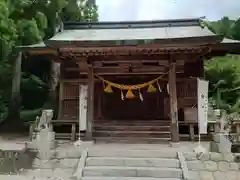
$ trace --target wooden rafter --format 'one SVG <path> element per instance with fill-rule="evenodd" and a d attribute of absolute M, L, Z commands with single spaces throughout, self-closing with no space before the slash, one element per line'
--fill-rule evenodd
<path fill-rule="evenodd" d="M 74 57 L 76 58 L 86 56 L 100 56 L 119 55 L 117 56 L 126 55 L 145 55 L 152 54 L 150 55 L 167 54 L 175 54 L 194 53 L 198 53 L 209 52 L 209 47 L 207 46 L 199 46 L 193 47 L 189 46 L 177 47 L 161 47 L 157 46 L 149 47 L 129 46 L 122 46 L 118 47 L 103 47 L 87 48 L 81 47 L 83 48 L 77 47 L 65 48 L 61 48 L 60 50 L 63 55 L 68 56 Z"/>

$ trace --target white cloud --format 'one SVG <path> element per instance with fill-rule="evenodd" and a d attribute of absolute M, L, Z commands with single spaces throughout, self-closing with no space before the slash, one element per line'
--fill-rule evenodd
<path fill-rule="evenodd" d="M 240 0 L 95 0 L 99 6 L 99 15 L 101 21 L 115 21 L 138 20 L 143 20 L 164 19 L 168 18 L 173 19 L 173 18 L 200 17 L 205 16 L 209 19 L 218 19 L 224 16 L 228 16 L 234 19 L 240 16 Z"/>

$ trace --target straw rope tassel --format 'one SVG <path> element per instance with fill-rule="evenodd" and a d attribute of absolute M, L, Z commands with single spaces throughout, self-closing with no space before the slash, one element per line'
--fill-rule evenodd
<path fill-rule="evenodd" d="M 108 93 L 112 93 L 113 92 L 112 88 L 110 84 L 107 84 L 107 85 L 104 90 L 104 91 Z"/>
<path fill-rule="evenodd" d="M 135 98 L 135 96 L 131 90 L 132 89 L 129 89 L 126 94 L 125 98 L 130 99 L 131 99 Z"/>
<path fill-rule="evenodd" d="M 147 91 L 147 92 L 151 93 L 152 92 L 156 92 L 156 88 L 152 85 L 154 84 L 149 84 Z"/>

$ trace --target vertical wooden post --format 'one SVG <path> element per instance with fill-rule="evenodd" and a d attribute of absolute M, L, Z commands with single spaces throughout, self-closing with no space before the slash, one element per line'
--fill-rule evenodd
<path fill-rule="evenodd" d="M 169 89 L 170 107 L 170 112 L 171 122 L 171 126 L 172 142 L 179 142 L 179 138 L 178 121 L 178 110 L 177 99 L 176 82 L 176 63 L 170 60 L 169 62 L 170 66 L 169 73 Z"/>
<path fill-rule="evenodd" d="M 59 89 L 59 100 L 58 104 L 59 102 L 58 109 L 58 119 L 61 119 L 62 117 L 63 106 L 63 102 L 64 96 L 63 98 L 64 94 L 64 82 L 60 80 Z"/>
<path fill-rule="evenodd" d="M 87 140 L 92 140 L 92 125 L 94 114 L 93 115 L 94 111 L 94 81 L 93 70 L 92 66 L 88 66 L 88 92 L 87 109 L 88 107 L 87 112 L 87 129 L 86 136 Z"/>
<path fill-rule="evenodd" d="M 102 118 L 101 104 L 102 98 L 102 93 L 99 93 L 98 97 L 97 95 L 97 107 L 96 114 L 97 116 L 96 115 L 97 120 L 103 119 Z"/>

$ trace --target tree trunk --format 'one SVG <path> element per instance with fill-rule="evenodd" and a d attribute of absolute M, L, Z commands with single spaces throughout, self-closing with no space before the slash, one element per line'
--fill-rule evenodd
<path fill-rule="evenodd" d="M 43 108 L 46 109 L 53 109 L 54 111 L 55 116 L 57 113 L 58 103 L 57 105 L 58 93 L 57 88 L 59 83 L 60 73 L 60 63 L 57 63 L 53 61 L 51 61 L 51 62 L 50 79 L 48 84 L 50 89 L 49 97 L 48 101 L 44 104 Z"/>
<path fill-rule="evenodd" d="M 5 131 L 8 132 L 19 132 L 23 127 L 23 121 L 20 120 L 20 116 L 21 100 L 20 90 L 21 76 L 22 55 L 22 52 L 18 51 L 17 54 L 14 64 L 13 68 L 12 87 L 12 92 L 11 101 L 8 108 L 8 115 L 5 121 L 2 123 L 1 128 L 1 132 Z"/>
<path fill-rule="evenodd" d="M 49 83 L 50 92 L 48 97 L 49 97 L 47 101 L 43 106 L 44 109 L 53 109 L 54 111 L 54 117 L 52 118 L 56 118 L 56 117 L 58 113 L 57 111 L 58 109 L 58 90 L 57 88 L 59 84 L 60 74 L 60 65 L 62 64 L 53 61 L 52 59 L 50 62 L 51 63 L 50 74 L 50 79 L 48 85 Z M 57 13 L 56 16 L 53 22 L 53 36 L 58 33 L 58 32 L 62 30 L 63 26 L 61 22 L 59 25 L 57 25 L 56 20 L 56 19 L 58 15 Z"/>

